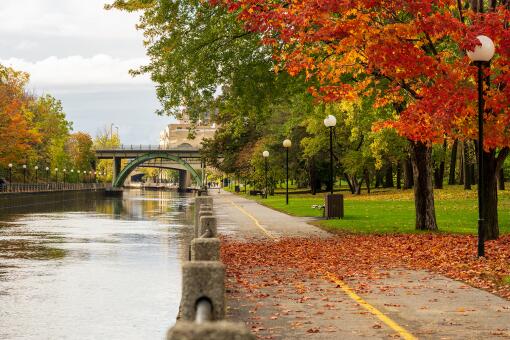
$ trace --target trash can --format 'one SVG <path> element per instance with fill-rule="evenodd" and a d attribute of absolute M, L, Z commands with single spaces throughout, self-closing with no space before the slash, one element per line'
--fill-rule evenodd
<path fill-rule="evenodd" d="M 344 216 L 344 204 L 343 195 L 341 194 L 328 194 L 325 198 L 325 215 L 327 219 L 334 218 L 343 218 Z"/>
<path fill-rule="evenodd" d="M 235 187 L 235 192 L 238 193 L 240 192 L 240 187 L 241 186 L 237 185 Z"/>

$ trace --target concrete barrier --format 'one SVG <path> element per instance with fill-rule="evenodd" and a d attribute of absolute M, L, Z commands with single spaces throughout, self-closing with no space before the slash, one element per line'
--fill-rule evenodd
<path fill-rule="evenodd" d="M 210 206 L 206 205 L 203 205 L 200 210 L 198 217 L 196 220 L 196 224 L 194 226 L 194 238 L 200 237 L 201 236 L 199 233 L 201 223 L 201 219 L 202 217 L 211 216 L 213 215 L 213 212 Z"/>
<path fill-rule="evenodd" d="M 205 211 L 203 211 L 200 220 L 198 231 L 198 236 L 207 238 L 208 237 L 216 237 L 217 235 L 217 220 L 215 217 L 205 214 L 204 215 Z"/>
<path fill-rule="evenodd" d="M 194 218 L 194 223 L 195 227 L 198 224 L 200 211 L 203 205 L 207 205 L 208 206 L 213 207 L 213 201 L 212 197 L 208 196 L 201 196 L 195 198 L 195 202 L 194 213 L 195 213 Z"/>
<path fill-rule="evenodd" d="M 212 205 L 212 197 L 196 197 L 195 202 L 194 239 L 190 243 L 190 261 L 183 264 L 182 271 L 182 296 L 178 323 L 167 332 L 167 339 L 172 340 L 252 340 L 256 337 L 248 331 L 243 324 L 224 321 L 226 305 L 225 294 L 225 266 L 220 262 L 220 241 L 217 237 L 217 220 L 213 216 Z"/>
<path fill-rule="evenodd" d="M 179 321 L 167 334 L 167 339 L 170 340 L 254 340 L 257 338 L 245 328 L 244 324 L 225 321 L 212 322 L 208 322 L 201 324 L 197 324 L 193 322 Z"/>
<path fill-rule="evenodd" d="M 191 243 L 191 261 L 220 261 L 220 240 L 217 238 L 195 238 Z"/>
<path fill-rule="evenodd" d="M 225 313 L 225 287 L 224 283 L 225 275 L 225 267 L 221 262 L 215 261 L 191 261 L 183 264 L 182 281 L 182 295 L 180 315 L 181 320 L 194 321 L 196 316 L 196 304 L 202 298 L 206 298 L 212 303 L 212 316 L 213 320 L 220 320 L 224 319 Z"/>

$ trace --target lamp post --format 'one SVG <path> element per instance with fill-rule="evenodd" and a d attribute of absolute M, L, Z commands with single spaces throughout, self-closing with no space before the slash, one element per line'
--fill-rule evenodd
<path fill-rule="evenodd" d="M 27 168 L 26 164 L 23 164 L 23 182 L 25 185 L 26 181 L 26 174 Z"/>
<path fill-rule="evenodd" d="M 265 162 L 265 197 L 267 200 L 268 182 L 268 161 L 269 153 L 266 149 L 262 154 L 264 158 Z"/>
<path fill-rule="evenodd" d="M 77 170 L 76 174 L 77 172 L 77 178 L 76 176 L 77 180 L 77 183 L 81 182 L 80 181 L 80 170 Z"/>
<path fill-rule="evenodd" d="M 292 144 L 291 140 L 287 139 L 286 138 L 283 142 L 283 146 L 286 150 L 286 203 L 288 206 L 289 202 L 289 184 L 288 186 L 289 178 L 289 161 L 288 163 L 289 157 L 289 148 L 290 148 Z"/>
<path fill-rule="evenodd" d="M 39 182 L 38 181 L 38 171 L 39 167 L 37 166 L 34 167 L 35 171 L 35 183 Z"/>
<path fill-rule="evenodd" d="M 478 96 L 478 162 L 479 160 L 478 169 L 479 174 L 478 185 L 478 216 L 478 257 L 485 257 L 485 249 L 484 245 L 485 239 L 485 185 L 484 152 L 484 134 L 483 130 L 484 122 L 484 114 L 485 108 L 483 82 L 484 78 L 483 71 L 484 64 L 489 67 L 489 62 L 495 54 L 495 47 L 493 41 L 488 37 L 480 34 L 477 38 L 481 45 L 477 45 L 474 49 L 474 51 L 467 51 L 467 54 L 470 60 L 476 64 L 478 70 L 477 74 Z"/>
<path fill-rule="evenodd" d="M 63 179 L 63 183 L 66 183 L 66 174 L 67 170 L 65 169 L 63 169 L 64 174 Z"/>
<path fill-rule="evenodd" d="M 334 181 L 333 154 L 333 129 L 336 125 L 336 117 L 332 115 L 327 115 L 329 116 L 324 119 L 324 125 L 329 128 L 330 134 L 330 149 L 329 147 L 330 155 L 330 176 L 331 194 L 333 194 L 334 186 Z"/>
<path fill-rule="evenodd" d="M 45 168 L 46 172 L 46 182 L 50 183 L 49 182 L 49 170 L 50 170 L 48 166 Z"/>
<path fill-rule="evenodd" d="M 12 183 L 12 170 L 13 164 L 11 163 L 8 164 L 9 170 L 9 183 Z"/>
<path fill-rule="evenodd" d="M 58 183 L 58 168 L 53 169 L 55 170 L 55 182 Z"/>

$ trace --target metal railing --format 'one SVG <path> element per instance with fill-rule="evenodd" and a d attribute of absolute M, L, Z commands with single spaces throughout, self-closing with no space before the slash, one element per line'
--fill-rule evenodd
<path fill-rule="evenodd" d="M 122 151 L 132 150 L 136 151 L 137 150 L 141 150 L 145 151 L 149 150 L 198 150 L 198 148 L 191 146 L 177 146 L 171 147 L 164 145 L 147 145 L 137 144 L 139 145 L 134 144 L 126 145 L 122 144 L 119 146 L 105 147 L 99 148 L 95 151 L 111 151 L 115 150 Z"/>
<path fill-rule="evenodd" d="M 73 190 L 88 190 L 103 189 L 111 186 L 111 183 L 62 183 L 50 182 L 48 183 L 18 183 L 0 184 L 0 192 L 7 193 L 30 192 L 62 191 Z"/>
<path fill-rule="evenodd" d="M 196 313 L 195 322 L 198 323 L 202 323 L 210 321 L 212 321 L 213 318 L 212 313 L 212 304 L 210 300 L 206 298 L 202 298 L 197 301 L 196 308 Z"/>

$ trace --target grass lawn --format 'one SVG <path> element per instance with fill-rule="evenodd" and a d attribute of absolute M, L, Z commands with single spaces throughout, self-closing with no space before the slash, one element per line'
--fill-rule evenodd
<path fill-rule="evenodd" d="M 417 233 L 414 228 L 415 216 L 413 194 L 412 190 L 403 191 L 394 189 L 382 189 L 369 194 L 364 193 L 358 197 L 344 191 L 345 219 L 323 220 L 316 221 L 318 225 L 331 231 L 365 233 Z M 466 191 L 460 186 L 445 186 L 445 189 L 435 190 L 435 203 L 437 220 L 440 231 L 450 233 L 477 234 L 477 218 L 478 217 L 476 187 L 470 191 Z M 324 194 L 318 194 L 314 196 L 310 194 L 292 194 L 289 198 L 289 205 L 285 205 L 285 195 L 278 194 L 264 199 L 246 196 L 276 210 L 297 216 L 322 217 L 322 210 L 312 208 L 312 205 L 323 204 L 324 200 Z M 510 233 L 510 190 L 498 192 L 499 202 L 499 221 L 501 233 Z"/>

